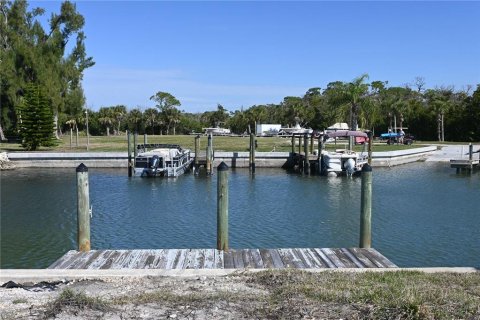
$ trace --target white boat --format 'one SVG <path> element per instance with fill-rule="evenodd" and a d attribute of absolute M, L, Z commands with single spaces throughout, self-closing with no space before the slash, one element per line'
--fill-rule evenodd
<path fill-rule="evenodd" d="M 310 134 L 314 131 L 310 128 L 304 128 L 299 125 L 298 121 L 294 127 L 284 127 L 280 129 L 279 134 L 280 135 L 288 135 L 299 134 L 303 134 L 308 133 L 306 134 Z"/>
<path fill-rule="evenodd" d="M 352 150 L 338 149 L 334 151 L 330 151 L 322 150 L 321 155 L 321 170 L 323 174 L 331 176 L 345 175 L 349 176 L 361 172 L 363 165 L 368 162 L 368 156 L 364 152 L 358 153 Z M 328 133 L 326 137 L 331 138 L 345 137 L 368 138 L 366 133 L 359 131 L 340 130 L 338 131 Z"/>
<path fill-rule="evenodd" d="M 134 174 L 135 176 L 150 177 L 177 177 L 189 170 L 193 160 L 190 156 L 190 149 L 182 149 L 179 145 L 171 144 L 150 144 L 148 145 L 140 145 L 138 146 L 141 151 L 135 158 Z M 146 152 L 147 148 L 152 150 Z"/>
<path fill-rule="evenodd" d="M 231 134 L 231 130 L 229 129 L 217 127 L 214 127 L 210 128 L 203 128 L 205 135 L 209 135 L 210 134 L 220 136 L 224 136 L 229 135 Z"/>

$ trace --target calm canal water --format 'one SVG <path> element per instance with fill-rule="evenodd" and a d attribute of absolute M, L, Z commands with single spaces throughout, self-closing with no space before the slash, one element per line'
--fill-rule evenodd
<path fill-rule="evenodd" d="M 445 164 L 429 163 L 416 163 L 390 168 L 373 168 L 373 246 L 399 266 L 467 266 L 480 267 L 480 174 L 458 175 Z M 330 178 L 289 174 L 280 169 L 258 169 L 254 180 L 249 175 L 248 170 L 238 169 L 230 171 L 230 246 L 234 248 L 329 247 L 358 247 L 361 179 Z M 211 178 L 189 174 L 176 179 L 158 179 L 128 178 L 124 169 L 90 169 L 90 194 L 93 213 L 91 230 L 93 249 L 212 248 L 216 247 L 216 175 Z M 1 268 L 45 268 L 68 250 L 76 248 L 76 177 L 74 169 L 18 169 L 1 173 Z"/>

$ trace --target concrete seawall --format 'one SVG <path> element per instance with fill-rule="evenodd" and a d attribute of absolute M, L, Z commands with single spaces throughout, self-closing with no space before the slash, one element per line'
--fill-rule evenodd
<path fill-rule="evenodd" d="M 8 157 L 17 168 L 35 167 L 40 168 L 59 167 L 72 168 L 77 166 L 82 163 L 91 168 L 127 168 L 127 156 L 126 152 L 86 152 L 80 153 L 24 152 L 15 152 L 13 153 L 8 153 Z M 392 166 L 412 162 L 425 160 L 430 155 L 437 150 L 436 146 L 385 152 L 373 152 L 372 157 L 372 165 L 377 167 L 382 166 Z M 256 168 L 278 168 L 282 167 L 290 156 L 290 152 L 256 152 Z M 248 168 L 249 162 L 249 152 L 226 152 L 218 151 L 214 153 L 216 165 L 223 161 L 231 167 L 242 168 Z"/>

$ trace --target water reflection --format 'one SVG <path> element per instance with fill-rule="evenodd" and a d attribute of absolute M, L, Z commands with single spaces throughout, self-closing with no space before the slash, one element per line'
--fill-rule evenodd
<path fill-rule="evenodd" d="M 456 175 L 444 164 L 419 163 L 391 168 L 373 168 L 373 246 L 400 266 L 480 266 L 480 253 L 478 202 L 480 195 L 480 174 L 468 175 Z M 229 186 L 230 246 L 234 248 L 313 247 L 349 247 L 358 246 L 361 179 L 330 178 L 292 174 L 288 174 L 279 169 L 257 169 L 253 178 L 246 168 L 229 170 Z M 92 229 L 92 247 L 105 249 L 140 248 L 211 248 L 216 246 L 216 192 L 217 176 L 186 175 L 176 179 L 154 179 L 128 178 L 122 170 L 90 169 L 90 189 L 93 208 Z M 1 173 L 1 268 L 20 268 L 45 267 L 69 249 L 74 249 L 76 241 L 76 181 L 74 169 L 24 169 Z"/>

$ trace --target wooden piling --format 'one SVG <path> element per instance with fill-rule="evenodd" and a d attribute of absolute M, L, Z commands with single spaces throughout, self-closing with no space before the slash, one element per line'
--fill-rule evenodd
<path fill-rule="evenodd" d="M 305 174 L 309 174 L 309 163 L 308 142 L 308 135 L 306 132 L 304 135 L 304 172 Z"/>
<path fill-rule="evenodd" d="M 255 173 L 255 135 L 252 133 L 250 136 L 250 162 L 249 166 L 251 171 L 251 173 Z"/>
<path fill-rule="evenodd" d="M 310 154 L 313 154 L 314 152 L 314 137 L 313 132 L 310 136 Z"/>
<path fill-rule="evenodd" d="M 212 173 L 212 159 L 213 155 L 212 146 L 212 134 L 210 134 L 209 133 L 207 142 L 206 161 L 206 171 L 207 175 L 211 175 Z"/>
<path fill-rule="evenodd" d="M 84 252 L 89 251 L 91 247 L 90 236 L 90 213 L 89 190 L 88 168 L 82 163 L 76 168 L 77 182 L 77 234 L 78 250 Z"/>
<path fill-rule="evenodd" d="M 137 135 L 139 134 L 135 133 L 133 135 L 133 141 L 134 153 L 133 166 L 135 166 L 136 158 L 138 153 L 137 144 Z"/>
<path fill-rule="evenodd" d="M 200 145 L 200 135 L 196 135 L 195 140 L 195 158 L 194 162 L 195 166 L 195 173 L 198 173 L 199 167 L 199 161 L 200 153 L 199 155 Z"/>
<path fill-rule="evenodd" d="M 361 188 L 361 206 L 360 229 L 360 248 L 371 248 L 371 231 L 372 197 L 372 169 L 370 165 L 366 164 L 362 167 L 361 177 L 362 175 Z"/>
<path fill-rule="evenodd" d="M 221 250 L 228 251 L 229 247 L 228 238 L 228 177 L 228 167 L 223 161 L 217 168 L 217 173 L 218 177 L 217 184 L 217 250 Z"/>
<path fill-rule="evenodd" d="M 302 136 L 300 133 L 298 137 L 299 139 L 298 138 L 299 142 L 299 144 L 298 151 L 299 149 L 298 153 L 301 154 L 302 148 Z"/>
<path fill-rule="evenodd" d="M 144 144 L 143 142 L 144 146 L 144 152 L 148 151 L 146 147 L 147 143 L 147 135 L 148 134 L 144 133 Z"/>
<path fill-rule="evenodd" d="M 249 153 L 249 170 L 251 170 L 252 164 L 252 135 L 250 132 L 249 137 L 249 149 L 248 147 Z"/>
<path fill-rule="evenodd" d="M 373 133 L 374 132 L 370 131 L 367 133 L 368 137 L 368 164 L 371 165 L 372 163 L 372 153 L 373 137 Z"/>
<path fill-rule="evenodd" d="M 473 159 L 473 147 L 472 143 L 469 143 L 469 160 L 472 161 Z"/>
<path fill-rule="evenodd" d="M 292 154 L 296 153 L 295 152 L 295 136 L 292 132 L 291 142 L 292 148 Z"/>
<path fill-rule="evenodd" d="M 132 162 L 131 145 L 131 133 L 127 131 L 127 135 L 128 153 L 128 177 L 132 177 L 132 173 L 133 169 Z"/>

